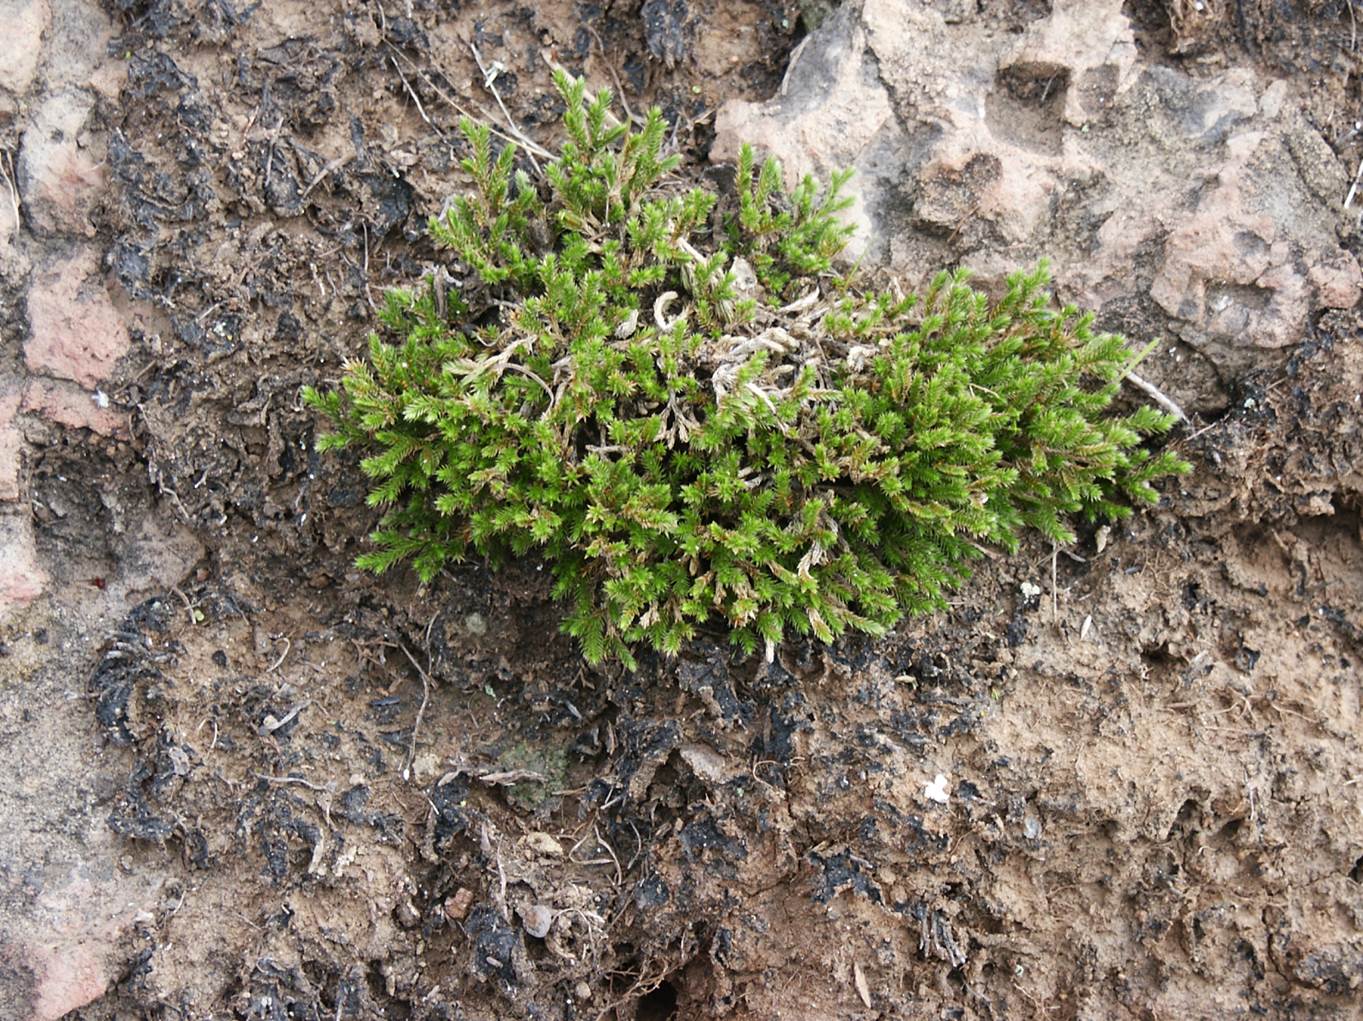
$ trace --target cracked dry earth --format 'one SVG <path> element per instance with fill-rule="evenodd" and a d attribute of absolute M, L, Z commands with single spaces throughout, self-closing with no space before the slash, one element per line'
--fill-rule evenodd
<path fill-rule="evenodd" d="M 0 813 L 0 1018 L 532 1018 L 651 1019 L 1354 1018 L 1363 1014 L 1363 809 L 1359 662 L 1363 655 L 1363 461 L 1358 208 L 1345 206 L 1362 153 L 1356 36 L 1348 2 L 851 0 L 835 10 L 770 2 L 477 4 L 0 0 Z M 786 648 L 770 666 L 704 643 L 631 674 L 587 670 L 567 640 L 533 561 L 493 575 L 472 564 L 421 590 L 408 576 L 377 581 L 350 568 L 371 520 L 355 465 L 317 459 L 298 391 L 362 348 L 375 296 L 434 264 L 421 226 L 460 186 L 455 119 L 464 110 L 551 145 L 558 111 L 547 83 L 551 59 L 667 114 L 690 173 L 721 174 L 739 139 L 758 141 L 795 173 L 853 165 L 863 265 L 913 284 L 943 265 L 970 264 L 987 287 L 1012 267 L 1051 258 L 1059 297 L 1096 309 L 1101 325 L 1162 344 L 1146 373 L 1193 416 L 1171 440 L 1196 469 L 1129 526 L 1085 533 L 1076 548 L 986 560 L 946 614 L 906 623 L 886 641 Z"/>

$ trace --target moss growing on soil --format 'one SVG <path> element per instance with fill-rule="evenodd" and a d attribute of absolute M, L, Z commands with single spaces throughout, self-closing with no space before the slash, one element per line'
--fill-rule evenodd
<path fill-rule="evenodd" d="M 565 786 L 568 769 L 568 753 L 562 747 L 543 747 L 524 742 L 517 742 L 502 752 L 498 759 L 498 769 L 508 774 L 524 774 L 523 778 L 509 784 L 507 791 L 508 800 L 522 811 L 528 813 L 535 811 L 549 799 L 554 791 Z"/>
<path fill-rule="evenodd" d="M 564 624 L 592 662 L 613 656 L 631 664 L 638 642 L 670 654 L 712 621 L 745 650 L 771 649 L 792 631 L 830 642 L 850 629 L 881 636 L 905 613 L 937 609 L 985 544 L 1013 550 L 1025 528 L 1070 543 L 1072 517 L 1119 518 L 1158 498 L 1151 482 L 1187 467 L 1169 452 L 1150 452 L 1143 441 L 1170 428 L 1172 418 L 1148 406 L 1120 414 L 1111 408 L 1123 378 L 1141 356 L 1116 335 L 1093 333 L 1090 316 L 1052 305 L 1045 268 L 1013 276 L 998 302 L 970 288 L 963 272 L 940 274 L 923 296 L 867 290 L 831 269 L 848 235 L 839 222 L 841 176 L 822 191 L 808 178 L 787 195 L 777 165 L 742 151 L 732 195 L 681 186 L 672 175 L 678 160 L 661 155 L 667 126 L 656 109 L 637 130 L 613 117 L 608 92 L 588 97 L 583 83 L 559 76 L 567 140 L 538 183 L 515 169 L 513 147 L 494 153 L 488 128 L 465 122 L 474 190 L 429 224 L 432 237 L 472 271 L 461 293 L 446 292 L 443 273 L 388 295 L 367 360 L 350 362 L 341 389 L 305 395 L 334 425 L 321 448 L 357 447 L 373 487 L 368 501 L 386 512 L 360 565 L 379 572 L 409 560 L 424 581 L 470 553 L 494 560 L 536 554 L 552 568 L 556 596 L 569 604 Z"/>

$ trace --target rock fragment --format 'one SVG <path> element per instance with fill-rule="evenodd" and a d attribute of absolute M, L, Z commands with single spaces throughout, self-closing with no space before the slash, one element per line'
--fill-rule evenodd
<path fill-rule="evenodd" d="M 102 151 L 86 133 L 86 125 L 94 106 L 94 96 L 81 89 L 69 88 L 48 96 L 34 111 L 23 135 L 18 162 L 18 185 L 28 224 L 36 235 L 93 237 L 96 231 L 89 218 L 105 182 Z"/>
<path fill-rule="evenodd" d="M 23 350 L 29 371 L 71 381 L 91 390 L 108 377 L 117 361 L 127 350 L 130 340 L 126 325 L 118 313 L 99 275 L 99 255 L 93 247 L 81 247 L 69 256 L 36 273 L 28 298 L 30 336 Z"/>
<path fill-rule="evenodd" d="M 88 429 L 102 437 L 127 437 L 125 416 L 111 408 L 102 391 L 88 392 L 67 381 L 37 378 L 29 379 L 24 389 L 21 408 L 24 412 L 39 415 L 49 421 L 70 429 Z M 0 501 L 4 498 L 4 468 L 0 465 Z M 4 433 L 0 430 L 0 456 L 4 449 Z"/>
<path fill-rule="evenodd" d="M 6 90 L 15 96 L 22 96 L 29 90 L 37 71 L 41 50 L 39 41 L 47 30 L 51 20 L 51 12 L 47 0 L 0 0 L 0 25 L 4 25 L 4 31 L 0 33 L 0 90 Z"/>
<path fill-rule="evenodd" d="M 19 470 L 23 441 L 15 423 L 15 418 L 19 410 L 20 394 L 12 390 L 7 393 L 0 393 L 0 503 L 11 503 L 18 500 L 20 495 Z"/>
<path fill-rule="evenodd" d="M 32 517 L 26 512 L 21 514 L 10 513 L 0 514 L 0 620 L 25 607 L 41 596 L 48 584 L 48 575 L 39 562 L 36 549 Z"/>
<path fill-rule="evenodd" d="M 851 166 L 859 242 L 847 254 L 919 286 L 942 266 L 969 265 L 985 288 L 997 286 L 1009 271 L 1050 259 L 1059 298 L 1099 311 L 1099 323 L 1146 340 L 1162 336 L 1182 341 L 1188 364 L 1147 370 L 1186 405 L 1205 410 L 1221 399 L 1201 391 L 1274 359 L 1301 340 L 1315 312 L 1354 305 L 1363 286 L 1359 265 L 1337 240 L 1338 211 L 1349 186 L 1343 168 L 1303 112 L 1293 84 L 1242 66 L 1211 74 L 1140 61 L 1122 0 L 1058 0 L 1018 38 L 988 16 L 918 0 L 863 0 L 846 4 L 811 37 L 777 96 L 762 104 L 731 102 L 718 111 L 713 160 L 732 160 L 744 139 L 781 158 L 788 181 Z"/>

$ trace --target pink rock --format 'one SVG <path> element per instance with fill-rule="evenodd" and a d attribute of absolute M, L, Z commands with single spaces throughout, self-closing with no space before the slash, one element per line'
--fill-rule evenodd
<path fill-rule="evenodd" d="M 12 257 L 11 251 L 20 226 L 20 222 L 12 201 L 0 201 L 0 251 L 4 251 L 4 255 L 0 255 L 7 263 Z"/>
<path fill-rule="evenodd" d="M 1359 299 L 1361 280 L 1358 264 L 1350 253 L 1306 246 L 1286 236 L 1286 228 L 1249 199 L 1248 167 L 1231 165 L 1217 186 L 1207 191 L 1192 214 L 1180 220 L 1165 240 L 1162 263 L 1151 284 L 1150 295 L 1170 316 L 1187 323 L 1186 339 L 1198 346 L 1205 345 L 1218 352 L 1218 360 L 1236 371 L 1249 367 L 1253 348 L 1280 349 L 1300 342 L 1312 311 L 1322 307 L 1349 307 Z"/>
<path fill-rule="evenodd" d="M 106 98 L 115 99 L 126 77 L 128 62 L 110 54 L 110 44 L 115 34 L 115 27 L 98 3 L 91 3 L 86 0 L 47 0 L 52 6 L 52 21 L 43 41 L 45 54 L 43 77 L 49 89 L 71 86 L 92 89 Z"/>
<path fill-rule="evenodd" d="M 772 154 L 779 158 L 787 187 L 794 187 L 806 174 L 822 181 L 843 165 L 840 160 L 843 151 L 858 151 L 870 145 L 884 125 L 895 119 L 889 95 L 883 88 L 864 85 L 868 76 L 864 63 L 865 31 L 858 25 L 847 39 L 837 39 L 829 52 L 817 54 L 818 63 L 828 81 L 823 104 L 804 109 L 799 119 L 776 103 L 761 105 L 738 99 L 724 105 L 717 113 L 717 135 L 710 157 L 717 161 L 736 161 L 742 144 L 751 144 L 760 159 Z M 839 216 L 840 221 L 856 228 L 846 253 L 850 260 L 862 256 L 875 230 L 861 192 L 861 183 L 855 176 L 842 193 L 853 201 Z"/>
<path fill-rule="evenodd" d="M 1113 73 L 1112 89 L 1116 92 L 1124 91 L 1131 81 L 1138 54 L 1131 23 L 1123 14 L 1121 0 L 1085 0 L 1079 3 L 1055 3 L 1050 16 L 1030 23 L 1014 51 L 1001 60 L 1000 68 L 1030 73 L 1063 76 L 1077 84 L 1098 69 L 1110 69 Z M 1081 126 L 1100 115 L 1101 110 L 1089 109 L 1082 89 L 1066 87 L 1063 98 L 1063 117 L 1070 125 Z"/>
<path fill-rule="evenodd" d="M 19 497 L 19 460 L 23 440 L 13 422 L 19 407 L 20 397 L 16 391 L 0 395 L 0 503 L 15 502 Z"/>
<path fill-rule="evenodd" d="M 68 89 L 47 98 L 34 112 L 23 136 L 18 165 L 19 189 L 33 231 L 40 235 L 94 237 L 95 231 L 89 217 L 105 179 L 102 154 L 92 145 L 82 145 L 82 132 L 94 105 L 94 99 L 84 91 Z"/>
<path fill-rule="evenodd" d="M 112 977 L 103 961 L 83 941 L 68 945 L 53 945 L 34 949 L 32 963 L 36 984 L 32 1009 L 33 1021 L 54 1021 L 96 1000 L 106 992 Z"/>
<path fill-rule="evenodd" d="M 1044 257 L 1051 263 L 1057 295 L 1128 322 L 1148 319 L 1150 331 L 1169 333 L 1197 352 L 1198 373 L 1157 381 L 1194 406 L 1217 407 L 1222 398 L 1218 381 L 1276 361 L 1302 338 L 1312 315 L 1323 307 L 1351 307 L 1363 293 L 1359 266 L 1337 237 L 1338 202 L 1350 185 L 1336 156 L 1304 113 L 1293 81 L 1270 79 L 1254 67 L 1234 66 L 1212 75 L 1148 63 L 1134 45 L 1137 34 L 1121 0 L 1058 0 L 1020 33 L 1000 31 L 997 19 L 967 3 L 931 4 L 916 0 L 865 0 L 844 5 L 803 43 L 777 95 L 763 104 L 732 102 L 718 110 L 712 160 L 732 160 L 744 138 L 783 159 L 787 169 L 822 175 L 849 166 L 864 235 L 849 256 L 919 289 L 942 266 L 967 265 L 985 288 Z"/>
<path fill-rule="evenodd" d="M 8 90 L 16 96 L 22 96 L 27 92 L 35 76 L 41 51 L 39 44 L 50 23 L 51 14 L 47 0 L 0 0 L 0 22 L 5 28 L 0 34 L 0 89 Z"/>
<path fill-rule="evenodd" d="M 115 308 L 101 278 L 97 276 L 99 257 L 94 248 L 82 247 L 74 255 L 36 274 L 28 296 L 28 310 L 31 333 L 25 348 L 25 358 L 30 371 L 73 381 L 91 389 L 106 378 L 129 346 L 129 336 L 125 325 Z"/>
<path fill-rule="evenodd" d="M 104 995 L 111 981 L 125 970 L 132 949 L 127 934 L 139 920 L 151 919 L 165 879 L 162 872 L 128 869 L 124 857 L 127 846 L 104 823 L 104 813 L 84 796 L 66 791 L 74 775 L 88 782 L 103 773 L 73 729 L 70 734 L 42 726 L 51 720 L 38 720 L 34 729 L 52 742 L 31 765 L 33 789 L 42 792 L 19 823 L 28 836 L 4 843 L 19 852 L 8 859 L 26 878 L 24 893 L 6 914 L 0 932 L 0 1021 L 56 1021 Z M 62 821 L 44 828 L 44 820 Z"/>
<path fill-rule="evenodd" d="M 38 563 L 31 519 L 28 514 L 0 514 L 0 621 L 12 613 L 27 606 L 44 592 L 48 583 L 48 576 Z"/>
<path fill-rule="evenodd" d="M 1323 307 L 1341 309 L 1351 308 L 1359 301 L 1363 282 L 1363 274 L 1353 254 L 1342 250 L 1332 258 L 1326 259 L 1310 268 L 1308 276 L 1317 293 L 1318 303 Z"/>
<path fill-rule="evenodd" d="M 123 416 L 110 408 L 100 393 L 90 393 L 68 382 L 45 379 L 31 379 L 24 389 L 21 409 L 71 429 L 89 429 L 103 437 L 127 436 L 127 427 Z"/>
<path fill-rule="evenodd" d="M 148 904 L 147 884 L 126 877 L 110 879 L 110 861 L 95 858 L 76 867 L 67 886 L 43 891 L 34 903 L 32 916 L 19 924 L 21 928 L 0 945 L 0 995 L 24 1002 L 18 1013 L 5 1013 L 6 1003 L 0 1001 L 0 1018 L 20 1017 L 28 1021 L 55 1021 L 103 996 L 127 957 L 119 943 L 135 918 L 138 904 Z"/>

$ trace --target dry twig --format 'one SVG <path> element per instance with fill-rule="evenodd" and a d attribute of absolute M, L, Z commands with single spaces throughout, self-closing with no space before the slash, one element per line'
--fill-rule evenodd
<path fill-rule="evenodd" d="M 391 52 L 405 63 L 410 71 L 443 101 L 461 116 L 487 125 L 492 133 L 505 141 L 524 145 L 542 158 L 551 159 L 553 154 L 536 144 L 526 139 L 517 139 L 492 125 L 492 117 L 484 110 L 480 108 L 476 114 L 470 111 L 458 102 L 445 90 L 438 85 L 408 57 L 399 51 L 390 43 L 388 45 Z"/>
<path fill-rule="evenodd" d="M 640 122 L 630 107 L 622 82 L 612 62 L 607 58 L 604 43 L 593 25 L 587 24 L 587 30 L 596 43 L 600 57 L 605 64 L 616 86 L 616 95 L 619 99 L 627 117 L 632 122 Z"/>
<path fill-rule="evenodd" d="M 409 780 L 415 755 L 415 750 L 418 732 L 429 701 L 430 679 L 428 673 L 422 668 L 408 648 L 404 644 L 399 647 L 417 671 L 422 681 L 423 687 L 423 697 L 415 719 L 409 746 L 407 761 L 402 774 L 404 780 Z"/>
<path fill-rule="evenodd" d="M 13 158 L 7 151 L 0 160 L 0 174 L 4 177 L 10 196 L 15 222 L 16 234 L 19 229 L 21 222 L 21 206 L 16 181 L 17 175 L 14 169 Z"/>
<path fill-rule="evenodd" d="M 419 98 L 404 74 L 396 59 L 390 55 L 390 61 L 397 72 L 409 96 L 413 101 L 419 114 L 425 123 L 435 131 L 438 136 L 444 137 L 444 133 L 427 115 Z"/>
<path fill-rule="evenodd" d="M 1152 399 L 1180 422 L 1186 425 L 1190 421 L 1188 416 L 1178 404 L 1148 381 L 1134 372 L 1128 371 L 1125 378 Z"/>
<path fill-rule="evenodd" d="M 251 774 L 258 779 L 275 784 L 297 784 L 316 791 L 331 793 L 330 788 L 319 785 L 300 777 L 287 776 L 281 777 L 256 772 Z"/>
<path fill-rule="evenodd" d="M 490 68 L 485 65 L 476 46 L 472 41 L 468 41 L 468 46 L 483 76 L 483 86 L 491 93 L 502 112 L 512 133 L 526 149 L 526 154 L 538 176 L 542 171 L 535 157 L 534 149 L 539 149 L 518 126 L 504 103 L 496 86 L 495 81 L 499 71 L 497 67 Z"/>

